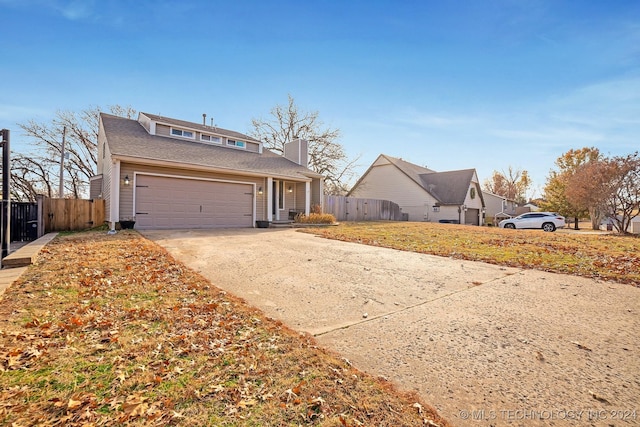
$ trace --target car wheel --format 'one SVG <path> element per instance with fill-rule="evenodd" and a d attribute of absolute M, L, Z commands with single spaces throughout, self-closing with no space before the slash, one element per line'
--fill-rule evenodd
<path fill-rule="evenodd" d="M 504 226 L 505 229 L 515 229 L 515 225 L 512 223 L 506 223 Z"/>
<path fill-rule="evenodd" d="M 555 231 L 556 228 L 554 224 L 552 223 L 544 223 L 542 226 L 543 231 L 547 232 L 551 232 Z"/>

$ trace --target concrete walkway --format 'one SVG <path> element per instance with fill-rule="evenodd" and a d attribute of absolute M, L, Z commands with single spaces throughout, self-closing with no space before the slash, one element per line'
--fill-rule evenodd
<path fill-rule="evenodd" d="M 54 238 L 57 236 L 57 233 L 48 233 L 40 238 L 21 247 L 7 256 L 2 261 L 2 268 L 0 271 L 0 296 L 2 296 L 7 288 L 14 282 L 27 270 L 28 266 L 36 262 L 40 250 Z"/>

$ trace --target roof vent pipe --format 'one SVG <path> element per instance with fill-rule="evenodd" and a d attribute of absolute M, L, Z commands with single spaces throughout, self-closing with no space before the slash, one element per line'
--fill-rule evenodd
<path fill-rule="evenodd" d="M 203 126 L 206 126 L 206 113 L 204 113 L 202 114 L 203 118 Z"/>

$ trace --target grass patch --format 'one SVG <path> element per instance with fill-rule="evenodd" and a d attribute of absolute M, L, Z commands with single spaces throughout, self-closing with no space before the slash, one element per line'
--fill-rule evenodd
<path fill-rule="evenodd" d="M 359 372 L 337 356 L 318 347 L 311 337 L 298 334 L 210 284 L 207 280 L 177 262 L 161 248 L 131 230 L 112 235 L 101 232 L 73 233 L 58 237 L 43 249 L 39 260 L 3 296 L 0 313 L 0 425 L 111 425 L 330 426 L 382 426 L 449 425 L 414 394 L 400 393 L 388 383 Z"/>
<path fill-rule="evenodd" d="M 329 228 L 313 228 L 301 230 L 328 238 L 402 250 L 516 267 L 568 274 L 623 283 L 640 286 L 640 238 L 613 234 L 601 234 L 545 233 L 539 230 L 508 230 L 491 227 L 480 227 L 422 222 L 352 222 Z"/>

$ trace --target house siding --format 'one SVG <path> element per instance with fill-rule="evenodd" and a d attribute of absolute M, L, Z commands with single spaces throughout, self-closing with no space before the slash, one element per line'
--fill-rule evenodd
<path fill-rule="evenodd" d="M 367 198 L 389 200 L 399 205 L 403 213 L 409 214 L 409 221 L 439 221 L 446 212 L 441 207 L 440 212 L 433 212 L 432 206 L 435 204 L 436 200 L 414 181 L 399 170 L 394 165 L 383 159 L 379 159 L 355 188 L 351 190 L 350 196 L 361 198 Z M 399 187 L 403 191 L 398 191 Z"/>
<path fill-rule="evenodd" d="M 138 121 L 147 131 L 147 132 L 151 133 L 151 119 L 146 116 L 142 114 L 140 114 L 138 120 Z"/>
<path fill-rule="evenodd" d="M 266 219 L 266 197 L 268 193 L 265 189 L 264 179 L 257 177 L 246 177 L 241 175 L 210 173 L 203 171 L 198 171 L 175 168 L 168 168 L 122 162 L 121 165 L 121 183 L 124 176 L 128 175 L 130 179 L 131 184 L 127 186 L 121 184 L 120 201 L 120 214 L 121 218 L 131 217 L 135 216 L 133 195 L 134 197 L 134 177 L 135 173 L 144 173 L 159 174 L 184 178 L 200 178 L 214 180 L 222 180 L 247 183 L 252 183 L 256 185 L 256 219 Z M 257 188 L 263 186 L 263 195 L 257 194 Z"/>
<path fill-rule="evenodd" d="M 474 173 L 467 191 L 465 199 L 464 204 L 467 208 L 469 210 L 474 210 L 475 218 L 469 218 L 468 214 L 464 223 L 478 225 L 483 225 L 484 221 L 480 218 L 483 206 L 483 197 L 481 189 L 478 182 L 478 176 Z M 474 198 L 471 198 L 472 189 L 474 189 L 475 194 Z"/>
<path fill-rule="evenodd" d="M 170 127 L 166 125 L 160 124 L 156 124 L 156 135 L 170 137 Z"/>
<path fill-rule="evenodd" d="M 90 178 L 90 184 L 89 199 L 95 199 L 102 198 L 103 175 L 97 175 Z"/>
<path fill-rule="evenodd" d="M 299 210 L 305 210 L 305 184 L 303 183 L 301 184 L 299 183 L 294 185 L 294 203 L 293 208 Z"/>
<path fill-rule="evenodd" d="M 105 204 L 105 218 L 106 222 L 115 221 L 111 219 L 111 177 L 112 171 L 111 152 L 109 146 L 106 142 L 106 138 L 102 122 L 101 120 L 98 141 L 99 150 L 104 154 L 98 158 L 97 172 L 102 175 L 102 193 Z"/>
<path fill-rule="evenodd" d="M 502 200 L 506 198 L 487 192 L 483 192 L 484 201 L 485 201 L 486 212 L 485 217 L 487 221 L 493 224 L 495 216 L 503 211 L 502 206 Z M 507 206 L 504 212 L 511 216 L 517 216 L 517 204 L 511 200 L 507 200 Z"/>

